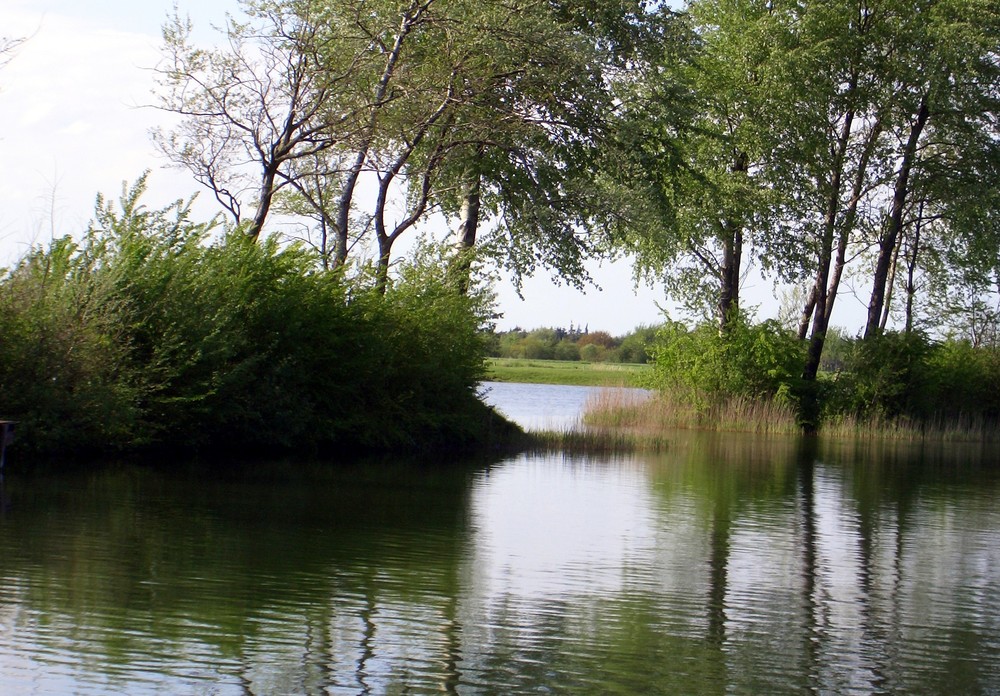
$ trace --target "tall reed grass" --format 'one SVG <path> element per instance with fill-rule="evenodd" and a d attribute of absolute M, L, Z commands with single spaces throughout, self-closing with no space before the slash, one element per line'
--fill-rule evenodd
<path fill-rule="evenodd" d="M 594 395 L 586 405 L 582 420 L 583 432 L 576 434 L 563 434 L 562 439 L 570 442 L 603 439 L 611 442 L 618 440 L 617 448 L 629 445 L 637 449 L 662 448 L 670 431 L 689 430 L 739 432 L 766 435 L 796 435 L 802 432 L 794 405 L 773 400 L 734 397 L 696 404 L 668 392 L 659 392 L 646 397 L 632 390 L 604 390 Z M 821 423 L 818 434 L 826 438 L 846 440 L 884 440 L 914 442 L 1000 442 L 1000 433 L 992 422 L 980 416 L 967 416 L 919 421 L 905 417 L 891 419 L 882 417 L 830 416 Z"/>
<path fill-rule="evenodd" d="M 839 439 L 874 440 L 888 440 L 908 442 L 944 442 L 948 443 L 969 442 L 995 443 L 1000 442 L 1000 433 L 995 424 L 980 416 L 962 416 L 953 419 L 935 418 L 928 421 L 918 421 L 904 416 L 892 419 L 877 416 L 871 417 L 837 416 L 826 419 L 822 424 L 819 431 L 824 436 Z"/>
<path fill-rule="evenodd" d="M 794 434 L 800 432 L 794 407 L 771 400 L 756 400 L 744 397 L 737 397 L 700 404 L 692 404 L 665 391 L 647 396 L 623 390 L 606 390 L 598 393 L 586 403 L 583 422 L 588 427 L 617 429 L 637 435 L 646 436 L 672 429 L 711 430 L 768 434 Z"/>

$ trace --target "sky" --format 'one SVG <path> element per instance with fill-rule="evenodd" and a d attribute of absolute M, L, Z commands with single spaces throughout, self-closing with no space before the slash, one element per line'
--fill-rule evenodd
<path fill-rule="evenodd" d="M 125 181 L 132 182 L 146 170 L 151 170 L 147 203 L 155 207 L 200 191 L 197 213 L 207 218 L 219 211 L 210 194 L 184 172 L 171 168 L 154 147 L 148 131 L 158 125 L 169 125 L 169 115 L 152 108 L 153 68 L 160 59 L 160 28 L 173 7 L 173 0 L 1 0 L 0 26 L 4 36 L 28 36 L 10 63 L 0 71 L 0 266 L 9 264 L 32 246 L 66 234 L 80 234 L 91 218 L 97 193 L 116 198 Z M 639 326 L 662 322 L 664 307 L 669 307 L 660 288 L 634 287 L 627 261 L 591 263 L 590 270 L 597 286 L 583 292 L 554 282 L 545 272 L 524 282 L 521 298 L 505 278 L 497 285 L 499 329 L 583 326 L 621 336 Z M 237 0 L 176 0 L 181 13 L 191 16 L 199 40 L 217 38 L 211 27 L 221 25 L 227 12 L 238 12 Z M 769 282 L 751 280 L 743 292 L 752 304 L 762 305 L 764 315 L 775 313 L 778 305 Z"/>

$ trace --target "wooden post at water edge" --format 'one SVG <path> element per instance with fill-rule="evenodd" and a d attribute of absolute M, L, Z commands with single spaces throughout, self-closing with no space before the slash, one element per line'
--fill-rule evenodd
<path fill-rule="evenodd" d="M 13 440 L 16 421 L 0 420 L 0 471 L 4 469 L 6 448 Z"/>

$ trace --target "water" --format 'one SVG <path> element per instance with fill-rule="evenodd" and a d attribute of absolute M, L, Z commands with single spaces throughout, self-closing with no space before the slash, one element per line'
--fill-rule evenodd
<path fill-rule="evenodd" d="M 579 425 L 580 416 L 588 401 L 603 391 L 613 391 L 641 398 L 650 392 L 635 388 L 612 388 L 566 385 L 545 385 L 502 382 L 483 382 L 480 391 L 482 398 L 500 411 L 509 419 L 528 430 L 561 430 Z"/>
<path fill-rule="evenodd" d="M 414 693 L 505 694 L 999 693 L 1000 684 L 1000 466 L 995 454 L 972 448 L 935 451 L 887 447 L 819 447 L 806 442 L 705 435 L 679 438 L 666 455 L 617 457 L 519 456 L 492 462 L 280 464 L 233 467 L 209 477 L 193 466 L 112 465 L 89 471 L 19 473 L 15 461 L 0 491 L 0 687 L 1 694 L 383 694 Z"/>

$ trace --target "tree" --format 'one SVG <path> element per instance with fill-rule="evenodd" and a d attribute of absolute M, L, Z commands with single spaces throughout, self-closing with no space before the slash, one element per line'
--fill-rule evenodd
<path fill-rule="evenodd" d="M 6 66 L 14 57 L 18 48 L 26 41 L 25 37 L 13 38 L 15 37 L 0 36 L 0 69 Z"/>
<path fill-rule="evenodd" d="M 884 330 L 891 299 L 893 277 L 902 246 L 907 245 L 908 278 L 913 278 L 919 259 L 918 254 L 929 233 L 970 239 L 984 235 L 988 245 L 995 240 L 995 222 L 989 221 L 997 207 L 998 164 L 1000 160 L 995 121 L 1000 101 L 1000 61 L 997 57 L 1000 9 L 993 4 L 966 0 L 943 0 L 923 3 L 896 19 L 897 48 L 894 52 L 895 100 L 899 112 L 892 176 L 892 195 L 885 207 L 884 221 L 878 229 L 877 252 L 865 334 L 866 338 Z M 950 255 L 951 267 L 982 268 L 982 254 Z M 913 282 L 907 284 L 907 330 L 912 327 Z"/>
<path fill-rule="evenodd" d="M 592 239 L 617 212 L 596 182 L 600 147 L 608 131 L 615 100 L 610 86 L 636 51 L 649 17 L 642 0 L 611 9 L 576 0 L 552 3 L 451 0 L 242 0 L 247 22 L 228 21 L 225 47 L 207 52 L 190 45 L 190 27 L 176 18 L 164 31 L 169 60 L 161 69 L 163 107 L 182 116 L 180 127 L 157 138 L 163 150 L 209 187 L 238 223 L 244 198 L 254 198 L 255 214 L 247 229 L 256 237 L 272 209 L 313 221 L 321 254 L 328 268 L 345 265 L 349 248 L 365 235 L 377 244 L 375 284 L 385 290 L 391 252 L 398 240 L 437 209 L 458 220 L 460 251 L 479 246 L 518 275 L 542 264 L 577 282 L 584 276 L 583 259 L 597 248 Z M 460 252 L 455 264 L 461 288 L 467 283 L 470 255 Z M 483 221 L 493 228 L 483 244 Z"/>
<path fill-rule="evenodd" d="M 773 76 L 775 59 L 784 49 L 783 36 L 771 2 L 753 1 L 695 0 L 687 4 L 684 27 L 660 55 L 655 67 L 635 83 L 627 101 L 630 135 L 623 148 L 639 157 L 632 169 L 655 215 L 650 225 L 633 228 L 629 248 L 637 253 L 641 276 L 663 277 L 669 294 L 694 314 L 711 315 L 723 333 L 739 312 L 744 266 L 756 255 L 766 260 L 772 256 L 764 253 L 781 239 L 776 228 L 777 188 L 769 180 L 766 158 L 773 149 L 774 102 L 780 100 L 782 87 Z"/>
<path fill-rule="evenodd" d="M 251 196 L 254 210 L 245 232 L 254 239 L 260 234 L 278 192 L 290 182 L 295 163 L 312 162 L 346 139 L 355 122 L 358 106 L 340 99 L 343 88 L 359 75 L 369 39 L 358 31 L 338 34 L 337 64 L 321 63 L 316 43 L 322 39 L 308 2 L 271 3 L 243 0 L 248 21 L 240 22 L 229 16 L 224 30 L 225 46 L 211 49 L 198 48 L 191 39 L 191 22 L 175 14 L 163 28 L 165 60 L 158 67 L 160 108 L 182 117 L 173 131 L 154 130 L 154 140 L 171 162 L 189 170 L 198 182 L 208 187 L 237 224 L 243 222 L 245 197 Z"/>
<path fill-rule="evenodd" d="M 571 0 L 546 5 L 529 2 L 497 4 L 492 11 L 497 31 L 480 33 L 476 46 L 490 58 L 487 68 L 466 79 L 462 89 L 471 97 L 461 114 L 458 129 L 460 146 L 449 170 L 452 194 L 443 199 L 445 210 L 458 217 L 455 239 L 460 284 L 469 272 L 472 248 L 477 245 L 490 257 L 512 272 L 516 281 L 540 265 L 554 270 L 563 278 L 579 284 L 586 276 L 582 262 L 601 245 L 596 241 L 618 204 L 604 195 L 599 184 L 601 150 L 607 143 L 615 112 L 614 86 L 626 66 L 633 68 L 659 19 L 638 0 L 605 7 Z M 484 222 L 493 223 L 485 240 L 478 234 Z"/>
<path fill-rule="evenodd" d="M 799 202 L 796 225 L 815 261 L 813 286 L 802 314 L 799 331 L 800 338 L 810 337 L 803 377 L 808 381 L 815 381 L 852 238 L 866 197 L 871 194 L 869 167 L 880 154 L 878 148 L 884 128 L 885 83 L 881 58 L 887 49 L 878 7 L 854 0 L 805 7 L 799 18 L 794 40 L 796 48 L 786 64 L 788 79 L 802 85 L 795 108 L 800 112 L 784 133 L 789 144 L 778 153 L 787 184 L 791 187 L 791 198 Z"/>

